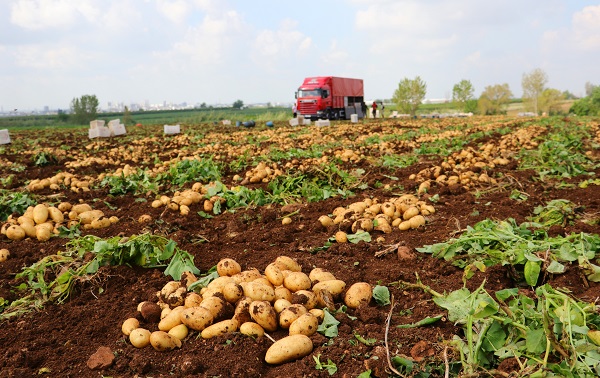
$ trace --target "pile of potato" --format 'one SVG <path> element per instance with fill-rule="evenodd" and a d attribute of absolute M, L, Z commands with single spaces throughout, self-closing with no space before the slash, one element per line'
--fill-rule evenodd
<path fill-rule="evenodd" d="M 68 187 L 72 191 L 76 193 L 81 191 L 86 192 L 90 191 L 90 186 L 94 183 L 94 179 L 90 177 L 79 178 L 76 176 L 68 172 L 60 172 L 49 178 L 31 180 L 27 187 L 28 190 L 32 192 L 42 190 L 46 188 L 49 188 L 54 191 L 61 191 L 61 185 Z"/>
<path fill-rule="evenodd" d="M 309 336 L 313 335 L 324 318 L 324 308 L 335 311 L 335 303 L 342 300 L 350 308 L 357 308 L 370 302 L 372 295 L 372 285 L 364 282 L 355 283 L 347 289 L 345 283 L 326 270 L 319 268 L 312 269 L 309 274 L 302 272 L 302 267 L 291 257 L 279 256 L 261 272 L 253 267 L 243 271 L 240 264 L 229 258 L 222 259 L 217 265 L 218 277 L 198 292 L 187 290 L 197 279 L 187 271 L 179 281 L 170 281 L 156 295 L 158 301 L 145 301 L 138 305 L 139 316 L 149 325 L 157 323 L 158 330 L 151 332 L 146 328 L 141 327 L 138 318 L 128 318 L 122 325 L 122 330 L 134 347 L 141 348 L 151 345 L 158 351 L 178 349 L 191 330 L 197 332 L 206 339 L 233 332 L 238 332 L 251 337 L 263 337 L 266 333 L 282 329 L 288 330 L 289 335 L 275 342 L 267 351 L 265 361 L 270 364 L 278 364 L 304 357 L 312 352 L 313 344 Z"/>
<path fill-rule="evenodd" d="M 11 215 L 1 229 L 1 233 L 11 240 L 18 241 L 27 237 L 31 238 L 35 238 L 39 241 L 47 241 L 52 235 L 60 233 L 59 228 L 64 225 L 69 228 L 75 225 L 82 225 L 84 229 L 98 229 L 107 227 L 119 221 L 118 217 L 114 216 L 107 218 L 101 210 L 94 210 L 89 204 L 85 203 L 73 205 L 67 202 L 63 202 L 56 206 L 48 205 L 44 203 L 28 207 L 24 214 L 15 219 Z"/>
<path fill-rule="evenodd" d="M 272 163 L 268 165 L 264 162 L 259 162 L 258 165 L 245 173 L 245 178 L 241 181 L 240 185 L 245 185 L 249 183 L 267 183 L 279 176 L 283 175 L 283 171 L 279 167 L 277 163 Z"/>
<path fill-rule="evenodd" d="M 327 228 L 334 226 L 339 228 L 335 235 L 336 241 L 340 243 L 347 242 L 347 234 L 351 233 L 379 231 L 385 234 L 391 233 L 394 227 L 402 231 L 418 228 L 425 225 L 426 221 L 425 217 L 435 213 L 435 208 L 411 194 L 406 194 L 399 197 L 390 199 L 380 203 L 377 198 L 372 199 L 368 198 L 351 204 L 345 207 L 339 207 L 333 210 L 332 216 L 324 215 L 318 218 L 321 225 Z"/>

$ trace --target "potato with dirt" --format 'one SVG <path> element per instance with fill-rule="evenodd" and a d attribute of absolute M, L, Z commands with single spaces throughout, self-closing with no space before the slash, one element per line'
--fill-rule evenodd
<path fill-rule="evenodd" d="M 313 349 L 313 344 L 311 340 L 308 336 L 300 334 L 291 335 L 277 341 L 267 350 L 265 357 L 265 361 L 270 364 L 280 364 L 303 358 L 311 353 Z"/>

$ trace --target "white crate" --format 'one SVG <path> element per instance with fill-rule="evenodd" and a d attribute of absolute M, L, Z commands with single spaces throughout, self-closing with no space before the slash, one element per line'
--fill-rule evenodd
<path fill-rule="evenodd" d="M 111 136 L 111 132 L 109 128 L 105 126 L 97 126 L 99 127 L 89 129 L 89 138 L 91 139 L 101 137 L 106 138 Z"/>
<path fill-rule="evenodd" d="M 315 122 L 315 126 L 330 126 L 330 121 L 328 120 L 318 120 Z"/>
<path fill-rule="evenodd" d="M 125 125 L 120 123 L 118 124 L 109 124 L 110 134 L 111 136 L 115 136 L 127 134 L 126 133 Z"/>
<path fill-rule="evenodd" d="M 103 120 L 92 120 L 94 121 L 90 121 L 90 128 L 93 129 L 97 127 L 103 127 L 105 125 L 105 121 Z"/>
<path fill-rule="evenodd" d="M 293 118 L 289 120 L 289 125 L 292 126 L 298 126 L 299 124 L 298 118 Z"/>
<path fill-rule="evenodd" d="M 180 125 L 178 124 L 176 125 L 164 125 L 164 134 L 179 134 L 180 132 Z"/>
<path fill-rule="evenodd" d="M 309 119 L 304 119 L 303 124 L 304 125 L 309 125 L 311 124 L 311 120 Z"/>
<path fill-rule="evenodd" d="M 110 121 L 109 121 L 107 126 L 110 128 L 111 126 L 115 125 L 119 125 L 120 123 L 120 119 L 115 119 Z"/>
<path fill-rule="evenodd" d="M 8 129 L 4 129 L 0 130 L 0 144 L 7 144 L 11 143 L 10 137 L 9 134 Z"/>
<path fill-rule="evenodd" d="M 351 114 L 350 118 L 352 123 L 357 123 L 358 121 L 358 114 Z"/>
<path fill-rule="evenodd" d="M 231 120 L 222 120 L 222 124 L 225 125 L 231 125 Z"/>

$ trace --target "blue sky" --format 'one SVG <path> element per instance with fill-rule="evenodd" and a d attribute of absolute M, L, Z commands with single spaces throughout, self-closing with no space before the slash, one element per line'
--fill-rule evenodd
<path fill-rule="evenodd" d="M 548 87 L 583 95 L 585 83 L 600 84 L 600 1 L 572 0 L 510 0 L 498 1 L 476 0 L 305 0 L 296 2 L 267 0 L 4 0 L 0 4 L 0 107 L 5 111 L 12 109 L 68 108 L 73 98 L 86 94 L 96 94 L 103 108 L 108 102 L 141 103 L 230 103 L 240 98 L 244 103 L 293 101 L 295 91 L 304 77 L 333 75 L 364 78 L 366 99 L 391 98 L 401 79 L 419 76 L 427 83 L 427 99 L 450 98 L 453 85 L 464 79 L 471 80 L 477 97 L 488 85 L 508 83 L 514 95 L 520 98 L 522 76 L 537 68 L 544 70 L 549 78 Z"/>

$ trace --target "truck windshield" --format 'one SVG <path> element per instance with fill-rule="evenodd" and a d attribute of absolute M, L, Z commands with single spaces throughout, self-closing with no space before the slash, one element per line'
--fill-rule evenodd
<path fill-rule="evenodd" d="M 299 89 L 298 93 L 298 97 L 302 98 L 303 97 L 321 97 L 321 92 L 322 92 L 320 88 L 311 90 L 305 89 Z"/>

